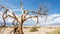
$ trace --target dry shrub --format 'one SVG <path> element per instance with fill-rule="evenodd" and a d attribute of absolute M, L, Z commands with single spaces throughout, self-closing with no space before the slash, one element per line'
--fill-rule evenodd
<path fill-rule="evenodd" d="M 31 27 L 33 28 L 29 31 L 32 32 L 38 31 L 37 27 Z"/>

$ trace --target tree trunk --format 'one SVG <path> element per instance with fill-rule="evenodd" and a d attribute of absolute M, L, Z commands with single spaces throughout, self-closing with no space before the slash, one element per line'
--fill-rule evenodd
<path fill-rule="evenodd" d="M 21 21 L 20 26 L 20 34 L 23 34 L 23 27 L 22 29 L 23 23 Z"/>

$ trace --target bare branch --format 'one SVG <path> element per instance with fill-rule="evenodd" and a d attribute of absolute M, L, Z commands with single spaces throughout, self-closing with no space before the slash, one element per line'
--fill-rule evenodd
<path fill-rule="evenodd" d="M 14 18 L 13 16 L 9 15 L 8 14 L 5 18 L 9 17 Z"/>
<path fill-rule="evenodd" d="M 5 18 L 6 15 L 7 17 L 7 11 L 10 9 L 5 9 L 7 10 L 3 13 L 2 17 L 4 22 L 4 27 L 6 25 Z M 4 15 L 5 15 L 5 16 L 4 17 Z"/>

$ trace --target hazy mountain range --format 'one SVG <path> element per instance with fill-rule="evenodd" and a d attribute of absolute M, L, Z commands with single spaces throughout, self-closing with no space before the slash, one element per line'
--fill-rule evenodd
<path fill-rule="evenodd" d="M 60 26 L 60 23 L 57 23 L 45 24 L 46 23 L 42 24 L 40 23 L 39 26 Z M 23 26 L 32 26 L 36 24 L 34 24 L 23 24 Z M 12 24 L 10 23 L 6 23 L 6 26 L 12 26 Z M 4 23 L 0 22 L 0 26 Z M 15 23 L 15 25 L 16 25 L 16 24 Z"/>

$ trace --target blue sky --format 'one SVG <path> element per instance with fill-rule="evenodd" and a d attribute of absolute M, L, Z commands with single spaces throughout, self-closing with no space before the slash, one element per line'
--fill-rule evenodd
<path fill-rule="evenodd" d="M 23 2 L 24 9 L 27 10 L 37 10 L 39 6 L 41 3 L 44 4 L 45 4 L 45 7 L 46 5 L 49 10 L 48 15 L 49 13 L 48 19 L 47 23 L 48 21 L 50 25 L 52 22 L 55 23 L 60 23 L 59 19 L 60 21 L 60 0 L 0 0 L 0 4 L 2 4 L 7 7 L 13 10 L 14 10 L 15 13 L 19 14 L 20 13 L 21 15 L 20 6 L 20 2 Z M 29 23 L 31 24 L 35 24 L 34 23 L 30 23 L 31 22 L 33 21 L 29 20 Z M 44 24 L 46 23 L 41 23 Z M 26 24 L 28 24 L 27 22 Z M 54 20 L 53 21 L 53 19 L 54 19 Z M 50 22 L 51 22 L 51 23 L 50 24 Z"/>
<path fill-rule="evenodd" d="M 20 9 L 20 2 L 24 2 L 24 5 L 23 5 L 25 9 L 31 10 L 35 10 L 38 9 L 40 3 L 42 3 L 46 4 L 47 7 L 48 5 L 49 12 L 48 13 L 50 14 L 57 13 L 55 14 L 60 13 L 60 0 L 0 0 L 0 3 L 4 4 L 6 6 L 12 8 L 10 9 L 17 8 L 15 9 Z"/>

